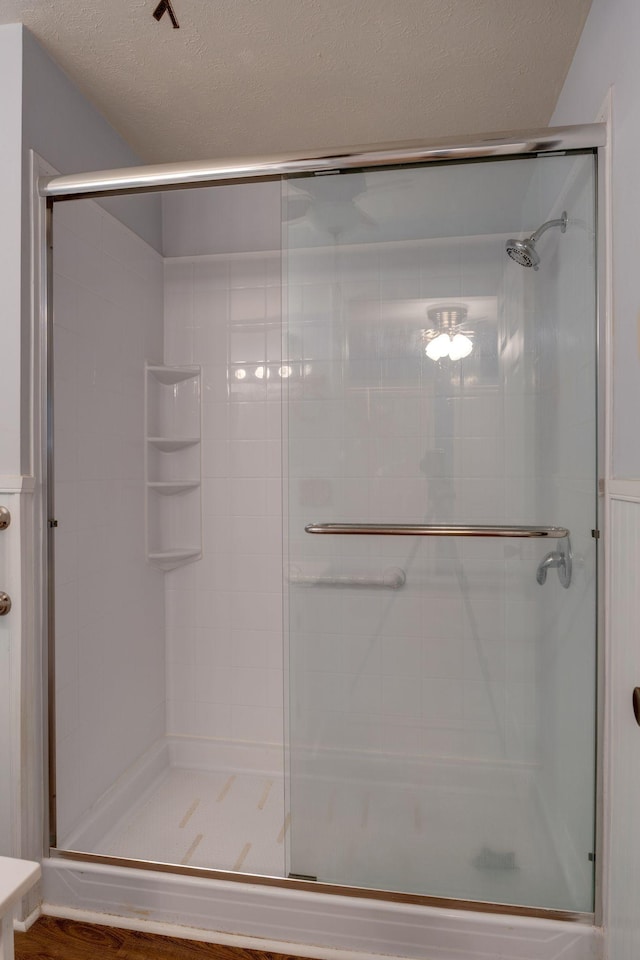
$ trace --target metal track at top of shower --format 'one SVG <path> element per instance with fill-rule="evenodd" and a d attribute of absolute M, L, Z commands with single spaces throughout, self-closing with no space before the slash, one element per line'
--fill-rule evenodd
<path fill-rule="evenodd" d="M 344 147 L 274 156 L 150 165 L 43 178 L 39 182 L 40 195 L 50 200 L 61 200 L 121 193 L 145 192 L 248 181 L 260 181 L 298 175 L 366 168 L 559 153 L 595 149 L 606 144 L 606 125 L 599 123 L 563 127 L 487 134 L 481 139 L 473 137 L 425 142 L 415 141 Z"/>

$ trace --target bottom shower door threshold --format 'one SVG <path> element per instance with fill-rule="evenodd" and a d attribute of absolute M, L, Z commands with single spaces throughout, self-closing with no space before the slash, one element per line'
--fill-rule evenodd
<path fill-rule="evenodd" d="M 371 890 L 344 888 L 309 881 L 227 874 L 201 869 L 121 860 L 67 851 L 54 851 L 43 863 L 43 913 L 224 944 L 231 944 L 321 960 L 336 960 L 336 950 L 343 951 L 342 960 L 367 955 L 437 960 L 451 960 L 453 942 L 464 960 L 486 960 L 486 956 L 499 956 L 505 960 L 603 960 L 603 931 L 593 925 L 593 916 L 477 903 L 465 903 Z"/>

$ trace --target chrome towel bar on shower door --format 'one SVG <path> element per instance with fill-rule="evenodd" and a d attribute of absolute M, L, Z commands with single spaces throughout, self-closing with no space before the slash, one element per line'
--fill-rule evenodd
<path fill-rule="evenodd" d="M 310 523 L 305 526 L 305 532 L 312 534 L 417 536 L 470 537 L 496 537 L 561 539 L 569 537 L 569 530 L 563 527 L 549 526 L 505 525 L 413 524 L 374 523 Z"/>

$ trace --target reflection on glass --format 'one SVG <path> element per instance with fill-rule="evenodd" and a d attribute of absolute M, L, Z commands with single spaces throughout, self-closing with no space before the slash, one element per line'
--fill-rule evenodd
<path fill-rule="evenodd" d="M 590 155 L 360 173 L 352 184 L 348 174 L 296 180 L 285 232 L 289 305 L 285 355 L 300 357 L 304 376 L 287 379 L 288 469 L 289 638 L 291 706 L 289 719 L 290 797 L 289 870 L 331 882 L 473 900 L 587 911 L 593 904 L 595 547 L 589 533 L 595 522 L 595 306 L 593 300 L 593 167 Z M 535 571 L 547 549 L 536 541 L 428 540 L 393 537 L 310 537 L 303 532 L 308 522 L 561 524 L 577 531 L 581 567 L 568 591 L 551 578 L 540 587 Z M 566 234 L 549 232 L 539 272 L 521 270 L 505 253 L 505 241 L 520 229 L 525 233 L 564 207 L 571 208 Z M 407 572 L 402 587 L 389 591 L 376 586 L 390 567 Z M 339 199 L 351 216 L 334 216 Z"/>

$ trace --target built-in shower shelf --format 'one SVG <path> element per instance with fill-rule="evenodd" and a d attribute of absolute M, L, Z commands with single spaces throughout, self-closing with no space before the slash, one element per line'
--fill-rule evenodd
<path fill-rule="evenodd" d="M 192 379 L 200 377 L 200 367 L 178 367 L 159 365 L 147 365 L 147 372 L 163 385 L 172 385 Z"/>
<path fill-rule="evenodd" d="M 148 488 L 154 490 L 160 494 L 167 495 L 180 494 L 200 487 L 200 481 L 190 480 L 186 481 L 152 481 L 147 484 Z"/>
<path fill-rule="evenodd" d="M 185 548 L 149 553 L 148 560 L 158 566 L 165 570 L 171 570 L 185 563 L 200 557 L 202 552 L 200 548 Z"/>
<path fill-rule="evenodd" d="M 147 437 L 149 443 L 162 452 L 166 452 L 171 453 L 200 443 L 200 437 Z"/>
<path fill-rule="evenodd" d="M 201 368 L 194 366 L 175 366 L 146 362 L 144 375 L 145 393 L 145 470 L 146 554 L 148 561 L 166 571 L 199 559 L 202 555 L 201 450 Z"/>

